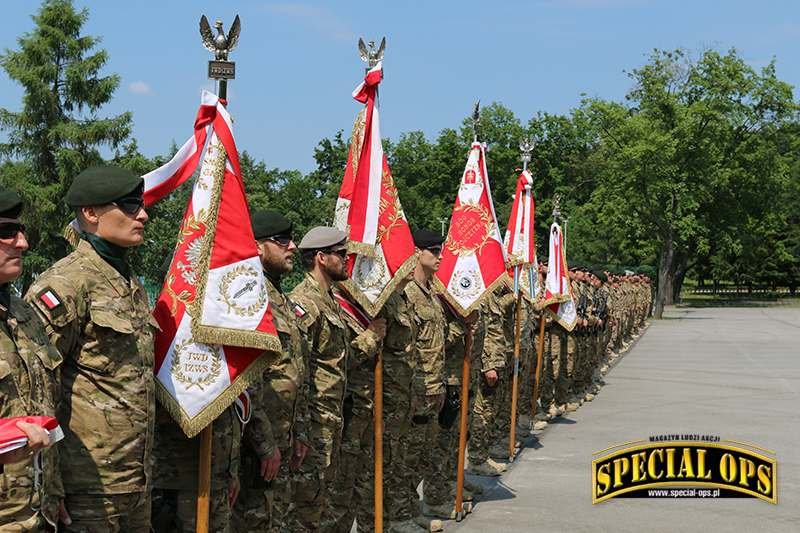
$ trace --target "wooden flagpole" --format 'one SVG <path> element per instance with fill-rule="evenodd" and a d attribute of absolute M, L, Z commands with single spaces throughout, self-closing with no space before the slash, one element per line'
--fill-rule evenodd
<path fill-rule="evenodd" d="M 374 445 L 374 531 L 377 533 L 382 533 L 383 529 L 383 417 L 382 419 L 383 404 L 382 350 L 377 351 L 374 373 L 374 401 L 373 405 Z"/>
<path fill-rule="evenodd" d="M 473 344 L 473 328 L 468 324 L 465 340 L 465 351 L 462 369 L 461 391 L 458 458 L 457 465 L 457 481 L 455 506 L 456 520 L 460 522 L 464 517 L 463 508 L 464 470 L 469 408 L 470 361 Z"/>
<path fill-rule="evenodd" d="M 197 509 L 196 522 L 196 533 L 208 533 L 209 527 L 210 491 L 211 479 L 212 437 L 212 424 L 210 424 L 201 431 L 200 438 L 199 468 L 198 479 Z"/>
<path fill-rule="evenodd" d="M 516 431 L 517 405 L 519 381 L 520 348 L 521 340 L 521 315 L 522 291 L 516 282 L 517 296 L 515 311 L 515 320 L 514 361 L 512 385 L 511 413 L 509 441 L 509 461 L 513 461 L 516 454 Z M 521 273 L 521 268 L 517 265 L 515 275 L 517 281 Z"/>

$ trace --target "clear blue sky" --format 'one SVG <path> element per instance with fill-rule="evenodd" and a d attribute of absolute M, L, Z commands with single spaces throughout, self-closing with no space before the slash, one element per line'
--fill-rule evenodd
<path fill-rule="evenodd" d="M 525 121 L 539 111 L 563 114 L 578 104 L 581 94 L 621 100 L 631 84 L 623 71 L 641 65 L 652 48 L 736 48 L 749 63 L 759 68 L 776 57 L 778 77 L 796 86 L 800 83 L 800 1 L 696 0 L 615 0 L 465 1 L 319 2 L 127 0 L 97 1 L 76 0 L 76 5 L 91 10 L 85 33 L 101 37 L 111 57 L 107 72 L 119 73 L 123 82 L 105 113 L 134 112 L 134 135 L 145 155 L 165 154 L 173 140 L 180 144 L 189 136 L 201 89 L 212 86 L 205 76 L 209 54 L 201 45 L 196 23 L 201 14 L 224 20 L 227 29 L 237 12 L 243 18 L 240 45 L 231 57 L 237 62 L 237 79 L 230 84 L 229 94 L 238 145 L 271 166 L 309 171 L 314 167 L 313 148 L 320 139 L 343 129 L 348 132 L 359 106 L 349 95 L 364 73 L 356 48 L 357 38 L 386 36 L 385 78 L 381 87 L 383 136 L 395 139 L 403 132 L 421 130 L 433 138 L 442 128 L 458 126 L 477 97 L 484 102 L 501 101 Z M 4 30 L 0 36 L 0 48 L 16 47 L 16 37 L 32 28 L 31 14 L 39 8 L 36 0 L 3 1 Z M 0 106 L 17 110 L 20 104 L 21 89 L 0 73 Z"/>

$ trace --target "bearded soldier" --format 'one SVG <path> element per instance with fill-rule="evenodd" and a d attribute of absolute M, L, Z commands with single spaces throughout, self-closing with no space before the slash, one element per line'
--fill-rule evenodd
<path fill-rule="evenodd" d="M 62 360 L 57 350 L 51 346 L 39 317 L 29 303 L 12 294 L 9 283 L 22 274 L 22 255 L 28 248 L 24 226 L 18 218 L 23 207 L 21 198 L 13 191 L 0 189 L 0 418 L 7 418 L 34 415 L 54 416 L 57 398 L 57 372 Z M 50 444 L 49 433 L 38 425 L 18 421 L 17 426 L 24 432 L 28 440 L 27 445 L 0 456 L 0 529 L 11 531 L 48 531 L 56 526 L 60 500 L 63 496 L 56 448 L 39 451 Z"/>
<path fill-rule="evenodd" d="M 148 219 L 143 200 L 143 180 L 131 172 L 117 167 L 99 166 L 88 169 L 75 178 L 66 195 L 67 204 L 75 209 L 81 239 L 74 251 L 44 272 L 25 296 L 35 307 L 44 321 L 51 341 L 65 358 L 61 368 L 61 393 L 57 414 L 66 435 L 60 449 L 66 512 L 72 520 L 66 531 L 87 532 L 101 531 L 150 532 L 150 501 L 151 455 L 155 414 L 153 333 L 156 324 L 150 313 L 146 291 L 128 265 L 128 250 L 143 243 L 144 226 Z"/>
<path fill-rule="evenodd" d="M 343 403 L 346 390 L 346 375 L 350 349 L 351 336 L 332 291 L 334 283 L 348 279 L 346 260 L 346 234 L 338 229 L 320 226 L 311 229 L 301 240 L 299 247 L 303 264 L 307 271 L 305 278 L 290 294 L 301 330 L 309 342 L 309 374 L 307 379 L 309 419 L 307 430 L 310 454 L 299 468 L 294 480 L 290 531 L 319 530 L 330 499 L 331 485 L 336 476 L 343 426 Z"/>
<path fill-rule="evenodd" d="M 289 529 L 288 512 L 292 494 L 291 469 L 296 469 L 303 463 L 309 447 L 307 432 L 307 396 L 305 380 L 307 376 L 306 344 L 298 325 L 293 303 L 282 290 L 281 278 L 293 269 L 296 248 L 293 238 L 293 224 L 280 213 L 273 211 L 254 211 L 251 216 L 253 232 L 267 283 L 267 290 L 274 323 L 281 343 L 282 354 L 277 363 L 267 368 L 248 390 L 251 402 L 251 419 L 245 427 L 242 446 L 241 491 L 234 508 L 234 530 L 255 532 Z"/>

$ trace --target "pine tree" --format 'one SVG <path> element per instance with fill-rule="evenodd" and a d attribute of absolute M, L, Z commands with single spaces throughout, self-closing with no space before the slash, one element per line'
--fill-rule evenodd
<path fill-rule="evenodd" d="M 0 127 L 7 135 L 7 141 L 0 145 L 0 156 L 7 161 L 0 171 L 0 183 L 19 192 L 26 199 L 26 222 L 31 250 L 27 253 L 24 286 L 28 285 L 33 276 L 67 253 L 67 245 L 61 236 L 64 226 L 72 217 L 63 199 L 66 190 L 74 177 L 88 166 L 100 162 L 99 147 L 117 148 L 128 138 L 131 128 L 131 114 L 127 113 L 108 118 L 98 117 L 100 110 L 112 97 L 120 82 L 119 76 L 101 74 L 109 59 L 105 50 L 97 49 L 100 38 L 81 35 L 81 30 L 88 17 L 88 10 L 76 11 L 71 0 L 46 0 L 33 18 L 36 28 L 18 38 L 19 49 L 5 51 L 0 57 L 0 64 L 10 78 L 22 85 L 24 92 L 21 110 L 16 112 L 0 108 Z"/>

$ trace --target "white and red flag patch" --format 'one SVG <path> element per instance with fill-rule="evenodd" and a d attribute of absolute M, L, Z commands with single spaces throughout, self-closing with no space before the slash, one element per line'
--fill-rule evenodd
<path fill-rule="evenodd" d="M 478 307 L 497 285 L 508 282 L 504 248 L 493 204 L 486 165 L 484 148 L 481 143 L 473 142 L 454 206 L 448 234 L 443 247 L 440 268 L 435 275 L 444 288 L 444 295 L 459 314 L 465 316 Z"/>
<path fill-rule="evenodd" d="M 544 292 L 542 296 L 542 305 L 551 316 L 568 331 L 572 331 L 577 323 L 577 309 L 572 293 L 564 247 L 564 237 L 560 226 L 554 222 L 550 228 L 548 272 L 545 282 Z"/>
<path fill-rule="evenodd" d="M 398 193 L 381 143 L 378 86 L 382 79 L 382 65 L 379 63 L 366 74 L 364 81 L 353 91 L 353 98 L 366 105 L 356 118 L 346 167 L 336 206 L 334 225 L 348 234 L 348 267 L 350 279 L 340 285 L 370 316 L 375 316 L 396 286 L 397 281 L 409 273 L 415 266 L 414 246 L 411 232 L 400 203 Z"/>
<path fill-rule="evenodd" d="M 234 402 L 256 376 L 275 360 L 281 349 L 268 300 L 266 282 L 256 248 L 229 115 L 222 102 L 214 95 L 204 92 L 200 115 L 208 122 L 196 121 L 195 129 L 206 129 L 207 140 L 205 148 L 199 144 L 197 148 L 203 152 L 202 164 L 183 218 L 175 250 L 154 314 L 160 328 L 155 341 L 155 370 L 158 398 L 189 437 L 194 436 Z M 181 163 L 171 161 L 148 176 L 167 176 L 158 180 L 146 181 L 146 194 L 153 198 L 163 196 L 178 186 L 186 173 L 193 175 L 194 152 L 188 151 Z M 182 169 L 170 175 L 171 167 Z"/>
<path fill-rule="evenodd" d="M 532 191 L 533 178 L 529 170 L 525 170 L 518 176 L 516 191 L 505 237 L 504 246 L 506 251 L 508 274 L 513 277 L 515 295 L 521 289 L 525 298 L 534 301 L 540 297 L 541 292 L 536 271 L 538 267 L 535 244 L 535 203 Z"/>
<path fill-rule="evenodd" d="M 47 290 L 40 294 L 39 298 L 46 306 L 50 311 L 61 305 L 61 301 L 57 296 L 52 290 Z"/>

